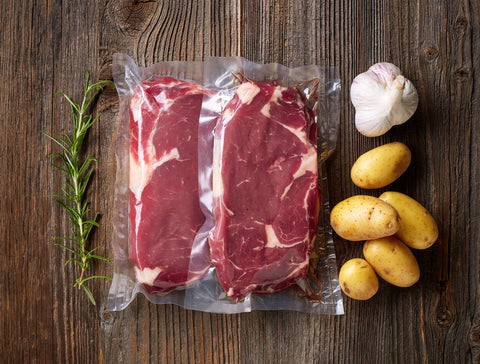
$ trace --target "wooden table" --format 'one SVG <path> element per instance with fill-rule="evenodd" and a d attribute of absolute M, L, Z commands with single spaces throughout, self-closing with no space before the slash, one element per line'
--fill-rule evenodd
<path fill-rule="evenodd" d="M 480 85 L 480 3 L 476 1 L 302 1 L 110 1 L 9 1 L 1 1 L 0 63 L 1 67 L 1 165 L 0 342 L 0 361 L 8 363 L 144 363 L 224 363 L 467 363 L 480 361 L 479 239 Z M 382 282 L 378 295 L 366 302 L 344 299 L 345 316 L 321 316 L 291 312 L 260 312 L 226 315 L 187 311 L 175 306 L 155 306 L 140 295 L 125 311 L 113 313 L 104 310 L 110 282 L 99 280 L 90 285 L 99 304 L 92 307 L 85 295 L 72 287 L 76 273 L 72 266 L 62 267 L 69 255 L 60 248 L 53 248 L 52 237 L 69 233 L 67 215 L 46 195 L 59 190 L 64 178 L 49 165 L 48 154 L 57 150 L 39 131 L 44 130 L 55 135 L 71 127 L 69 108 L 55 93 L 62 90 L 77 98 L 82 94 L 85 68 L 91 70 L 94 80 L 111 78 L 110 64 L 114 52 L 128 53 L 142 66 L 165 60 L 201 60 L 205 56 L 239 55 L 258 62 L 278 62 L 292 67 L 312 63 L 339 67 L 342 82 L 341 123 L 337 149 L 327 164 L 331 204 L 363 191 L 353 185 L 348 175 L 354 159 L 370 148 L 392 141 L 402 141 L 412 149 L 413 161 L 407 173 L 390 188 L 412 195 L 429 209 L 439 224 L 440 240 L 429 250 L 415 252 L 423 273 L 419 282 L 409 289 L 399 289 Z M 354 110 L 349 99 L 349 86 L 354 77 L 377 61 L 389 61 L 399 66 L 418 88 L 420 99 L 419 109 L 411 120 L 379 138 L 364 138 L 354 127 Z M 96 108 L 103 113 L 88 139 L 88 148 L 101 159 L 90 188 L 92 206 L 103 212 L 101 225 L 93 237 L 94 243 L 102 245 L 101 253 L 112 259 L 111 239 L 115 162 L 114 136 L 119 97 L 110 88 L 101 95 Z M 335 238 L 338 266 L 353 257 L 361 256 L 361 245 Z M 113 265 L 102 262 L 93 266 L 92 273 L 112 275 Z"/>

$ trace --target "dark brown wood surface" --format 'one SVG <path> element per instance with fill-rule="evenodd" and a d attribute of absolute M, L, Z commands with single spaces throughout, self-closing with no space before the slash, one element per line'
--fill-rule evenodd
<path fill-rule="evenodd" d="M 479 238 L 480 214 L 480 3 L 476 1 L 347 1 L 343 0 L 321 1 L 224 1 L 43 0 L 21 1 L 7 0 L 0 2 L 0 112 L 1 118 L 0 219 L 0 362 L 11 363 L 458 363 L 480 362 Z M 42 129 L 56 136 L 71 127 L 69 108 L 55 93 L 62 90 L 77 98 L 81 95 L 87 67 L 95 79 L 111 77 L 110 63 L 114 52 L 128 53 L 142 66 L 163 60 L 202 60 L 204 56 L 239 55 L 258 62 L 277 62 L 292 66 L 315 63 L 339 67 L 342 82 L 341 125 L 336 152 L 327 163 L 331 204 L 363 191 L 352 184 L 348 174 L 354 159 L 370 148 L 391 141 L 403 141 L 413 150 L 412 167 L 390 188 L 408 194 L 422 202 L 431 212 L 440 226 L 440 239 L 431 249 L 415 252 L 423 273 L 419 282 L 409 289 L 399 289 L 382 282 L 378 295 L 366 302 L 344 299 L 345 316 L 321 316 L 292 312 L 256 312 L 245 314 L 225 315 L 188 311 L 175 306 L 155 306 L 140 295 L 124 312 L 105 312 L 109 282 L 99 280 L 90 285 L 99 303 L 94 308 L 83 293 L 72 287 L 77 273 L 72 266 L 62 267 L 69 254 L 53 246 L 52 237 L 68 233 L 68 221 L 63 211 L 46 194 L 58 191 L 64 180 L 50 165 L 47 157 L 56 147 L 38 132 Z M 389 61 L 399 66 L 417 87 L 420 97 L 419 109 L 411 120 L 379 138 L 364 138 L 354 127 L 354 110 L 349 99 L 349 86 L 354 77 L 377 61 Z M 103 212 L 94 242 L 103 246 L 101 253 L 111 258 L 111 224 L 115 175 L 115 124 L 119 100 L 113 89 L 107 89 L 100 98 L 96 110 L 104 112 L 88 138 L 88 148 L 101 160 L 89 191 L 94 208 Z M 353 257 L 361 256 L 361 245 L 335 238 L 338 266 Z M 92 267 L 94 273 L 112 275 L 113 265 L 101 262 Z"/>

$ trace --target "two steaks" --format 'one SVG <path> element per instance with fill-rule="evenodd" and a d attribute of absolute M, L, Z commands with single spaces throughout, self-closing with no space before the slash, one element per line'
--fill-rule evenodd
<path fill-rule="evenodd" d="M 201 245 L 203 259 L 192 268 L 190 263 L 193 241 L 205 218 L 199 207 L 198 184 L 198 121 L 205 90 L 195 84 L 164 77 L 139 84 L 131 100 L 130 111 L 130 257 L 136 267 L 137 277 L 151 292 L 165 292 L 201 278 L 212 263 L 215 267 L 220 284 L 230 298 L 239 300 L 251 293 L 269 293 L 285 289 L 305 276 L 315 236 L 318 207 L 316 135 L 312 112 L 306 105 L 306 101 L 297 89 L 281 86 L 274 82 L 244 82 L 219 117 L 215 128 L 212 189 L 215 224 L 209 235 L 209 252 L 206 244 Z"/>

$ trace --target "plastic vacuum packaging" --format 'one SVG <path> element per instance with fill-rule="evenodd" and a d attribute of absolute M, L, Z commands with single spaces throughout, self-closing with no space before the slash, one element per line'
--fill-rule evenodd
<path fill-rule="evenodd" d="M 106 309 L 119 310 L 127 306 L 139 291 L 156 303 L 173 303 L 189 309 L 221 313 L 247 312 L 253 310 L 292 310 L 324 314 L 342 314 L 343 306 L 337 276 L 334 248 L 328 221 L 329 209 L 324 162 L 335 148 L 339 116 L 339 80 L 335 68 L 312 66 L 289 68 L 276 64 L 256 64 L 239 57 L 226 58 L 210 57 L 203 64 L 188 62 L 165 62 L 146 68 L 137 67 L 127 55 L 116 55 L 113 63 L 114 77 L 121 103 L 117 141 L 117 177 L 115 201 L 114 237 L 115 271 Z"/>
<path fill-rule="evenodd" d="M 205 248 L 202 244 L 209 244 L 211 266 L 204 277 L 186 289 L 185 307 L 214 312 L 247 312 L 253 310 L 290 310 L 327 314 L 343 314 L 343 306 L 337 278 L 334 248 L 328 221 L 329 209 L 324 162 L 335 148 L 339 116 L 339 101 L 340 83 L 335 69 L 316 66 L 288 68 L 278 64 L 257 64 L 239 57 L 225 58 L 212 57 L 205 60 L 203 86 L 214 92 L 204 96 L 200 118 L 199 143 L 203 148 L 199 150 L 199 177 L 201 204 L 206 220 L 194 245 L 195 252 Z"/>
<path fill-rule="evenodd" d="M 122 309 L 134 298 L 137 292 L 142 292 L 153 302 L 183 305 L 185 286 L 202 277 L 210 265 L 208 246 L 200 251 L 195 262 L 191 261 L 191 252 L 194 239 L 205 218 L 199 204 L 198 181 L 198 123 L 203 97 L 207 90 L 202 86 L 203 64 L 198 62 L 163 62 L 147 68 L 137 67 L 130 57 L 117 53 L 113 60 L 113 76 L 120 99 L 119 121 L 117 131 L 117 176 L 115 190 L 114 223 L 114 274 L 107 307 L 114 310 Z"/>

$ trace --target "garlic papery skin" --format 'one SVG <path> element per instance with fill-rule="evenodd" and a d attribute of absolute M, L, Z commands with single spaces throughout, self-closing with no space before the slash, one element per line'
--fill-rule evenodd
<path fill-rule="evenodd" d="M 353 81 L 351 86 L 350 93 L 351 100 L 356 110 L 355 117 L 355 124 L 358 131 L 362 134 L 369 137 L 379 136 L 385 134 L 392 126 L 401 124 L 405 122 L 413 115 L 417 108 L 418 104 L 418 94 L 416 89 L 412 83 L 404 77 L 398 67 L 390 63 L 383 62 L 375 64 L 367 71 L 358 75 Z"/>

